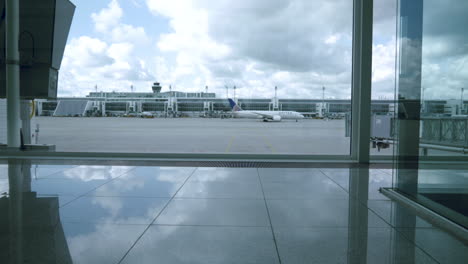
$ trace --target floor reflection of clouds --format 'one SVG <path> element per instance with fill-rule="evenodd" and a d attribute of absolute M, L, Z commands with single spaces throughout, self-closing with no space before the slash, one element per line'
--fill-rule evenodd
<path fill-rule="evenodd" d="M 67 240 L 73 261 L 73 263 L 78 264 L 98 263 L 102 264 L 111 263 L 117 263 L 123 256 L 145 229 L 147 225 L 117 225 L 108 223 L 94 224 L 72 223 L 65 223 L 64 226 L 65 232 L 67 236 Z"/>
<path fill-rule="evenodd" d="M 178 181 L 174 182 L 171 180 L 166 181 L 164 180 L 159 180 L 159 177 L 148 176 L 139 175 L 136 171 L 132 171 L 124 176 L 113 180 L 102 186 L 90 195 L 101 196 L 113 196 L 136 197 L 172 197 L 180 186 L 183 184 L 183 181 Z"/>
<path fill-rule="evenodd" d="M 141 177 L 138 177 L 131 172 L 126 175 L 125 179 L 121 179 L 112 181 L 98 188 L 97 192 L 99 196 L 119 196 L 123 192 L 127 192 L 143 188 L 145 185 L 145 179 Z"/>
<path fill-rule="evenodd" d="M 165 198 L 146 198 L 124 197 L 82 197 L 63 207 L 61 211 L 61 217 L 64 222 L 102 223 L 126 224 L 133 225 L 150 224 L 161 211 L 167 203 L 169 199 Z"/>
<path fill-rule="evenodd" d="M 94 197 L 92 199 L 92 203 L 98 205 L 102 209 L 107 211 L 109 215 L 110 218 L 114 218 L 118 216 L 121 211 L 123 207 L 122 199 L 118 198 L 110 199 L 105 199 Z"/>
<path fill-rule="evenodd" d="M 101 180 L 112 179 L 121 176 L 129 171 L 135 167 L 125 166 L 80 166 L 75 168 L 64 171 L 64 175 L 68 178 L 76 179 L 80 179 L 83 181 Z"/>

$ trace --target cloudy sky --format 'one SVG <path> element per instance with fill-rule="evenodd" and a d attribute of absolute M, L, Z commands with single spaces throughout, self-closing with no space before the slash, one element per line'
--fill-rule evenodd
<path fill-rule="evenodd" d="M 273 97 L 275 85 L 281 98 L 321 98 L 322 85 L 326 87 L 326 98 L 350 98 L 351 66 L 352 0 L 324 0 L 320 1 L 302 0 L 216 0 L 102 0 L 98 1 L 72 0 L 77 7 L 60 74 L 59 96 L 83 96 L 94 90 L 96 85 L 99 91 L 130 91 L 131 84 L 138 92 L 150 92 L 152 82 L 159 81 L 167 91 L 170 84 L 175 90 L 195 92 L 203 91 L 206 85 L 221 98 L 226 96 L 226 87 L 238 87 L 236 96 L 247 98 Z M 393 98 L 394 91 L 395 25 L 395 2 L 384 0 L 375 0 L 374 50 L 373 71 L 374 98 Z"/>

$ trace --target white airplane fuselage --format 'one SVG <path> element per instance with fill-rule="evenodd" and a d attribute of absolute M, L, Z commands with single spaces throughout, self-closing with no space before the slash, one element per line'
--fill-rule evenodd
<path fill-rule="evenodd" d="M 305 117 L 303 115 L 297 112 L 291 111 L 256 111 L 242 110 L 244 111 L 239 111 L 233 112 L 234 116 L 240 118 L 262 119 L 266 120 L 267 121 L 278 121 L 282 120 L 283 119 L 290 119 L 297 120 L 302 119 Z M 271 116 L 275 117 L 280 116 L 280 120 L 276 120 L 274 120 L 264 117 L 267 116 Z"/>

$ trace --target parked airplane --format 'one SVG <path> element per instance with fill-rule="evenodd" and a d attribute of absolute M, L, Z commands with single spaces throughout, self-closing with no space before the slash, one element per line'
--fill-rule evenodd
<path fill-rule="evenodd" d="M 232 109 L 233 113 L 235 117 L 244 118 L 248 118 L 263 119 L 264 122 L 272 121 L 277 123 L 283 119 L 295 119 L 297 123 L 297 121 L 304 118 L 303 114 L 293 111 L 263 111 L 247 110 L 243 110 L 239 107 L 235 101 L 229 98 L 228 100 Z"/>
<path fill-rule="evenodd" d="M 141 114 L 141 118 L 154 118 L 154 114 L 150 112 L 142 112 Z"/>

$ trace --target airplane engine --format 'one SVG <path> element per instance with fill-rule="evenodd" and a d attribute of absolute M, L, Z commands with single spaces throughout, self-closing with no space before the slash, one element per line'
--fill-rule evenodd
<path fill-rule="evenodd" d="M 282 118 L 280 117 L 282 116 L 277 115 L 273 116 L 273 117 L 272 121 L 279 122 L 280 122 Z"/>

